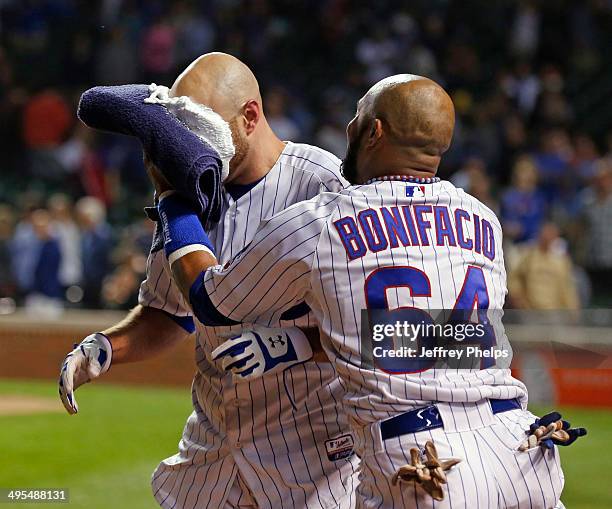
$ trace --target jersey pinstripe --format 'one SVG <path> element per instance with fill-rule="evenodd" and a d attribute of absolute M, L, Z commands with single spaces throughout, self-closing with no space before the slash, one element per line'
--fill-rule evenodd
<path fill-rule="evenodd" d="M 193 413 L 187 421 L 179 447 L 179 453 L 161 463 L 154 475 L 153 488 L 156 499 L 165 508 L 223 507 L 238 472 L 241 480 L 248 488 L 251 496 L 261 508 L 296 507 L 352 507 L 357 458 L 353 457 L 332 461 L 326 456 L 325 441 L 349 432 L 346 417 L 342 411 L 342 389 L 332 364 L 309 362 L 295 366 L 280 374 L 267 375 L 250 383 L 234 384 L 210 358 L 210 352 L 224 341 L 225 335 L 239 331 L 240 327 L 207 327 L 196 321 L 196 354 L 197 370 L 192 387 Z M 279 159 L 267 175 L 236 201 L 226 192 L 220 223 L 206 228 L 221 264 L 228 262 L 251 241 L 260 223 L 289 206 L 325 191 L 338 191 L 344 187 L 337 158 L 321 149 L 301 144 L 287 143 Z M 139 301 L 143 305 L 158 308 L 177 316 L 191 316 L 191 311 L 173 281 L 163 251 L 149 255 L 146 278 L 141 287 Z M 276 321 L 281 324 L 313 325 L 312 317 L 307 315 L 295 321 Z"/>
<path fill-rule="evenodd" d="M 302 301 L 308 303 L 320 327 L 324 347 L 334 362 L 346 391 L 345 400 L 362 461 L 357 507 L 433 507 L 434 499 L 413 488 L 407 492 L 389 482 L 396 469 L 409 461 L 409 448 L 422 447 L 428 438 L 434 438 L 444 456 L 458 456 L 466 460 L 450 474 L 446 500 L 434 507 L 552 507 L 558 503 L 563 481 L 557 451 L 533 451 L 522 456 L 515 451 L 531 417 L 524 409 L 504 415 L 493 415 L 488 400 L 518 398 L 526 406 L 527 394 L 523 384 L 512 377 L 508 368 L 511 357 L 487 369 L 432 369 L 417 373 L 392 374 L 373 368 L 363 357 L 361 332 L 361 310 L 368 308 L 367 286 L 371 276 L 382 269 L 403 267 L 423 274 L 429 285 L 428 291 L 414 292 L 405 285 L 384 285 L 384 298 L 389 308 L 412 307 L 425 311 L 452 309 L 462 292 L 467 272 L 475 269 L 485 280 L 490 320 L 494 325 L 498 347 L 511 352 L 500 321 L 506 293 L 506 278 L 502 249 L 502 229 L 494 213 L 472 197 L 448 182 L 420 185 L 394 181 L 351 187 L 339 193 L 325 193 L 285 210 L 263 224 L 250 245 L 230 264 L 208 269 L 204 285 L 214 307 L 232 320 L 272 324 L 284 310 Z M 419 433 L 381 441 L 380 420 L 436 402 L 444 423 L 444 430 Z M 397 233 L 394 244 L 382 209 L 391 214 L 395 206 L 404 216 L 405 243 Z M 461 221 L 461 242 L 456 224 L 449 229 L 447 219 L 452 215 Z M 489 476 L 487 490 L 477 489 L 483 475 Z M 376 224 L 387 224 L 377 231 Z"/>
<path fill-rule="evenodd" d="M 412 297 L 408 288 L 395 288 L 385 293 L 390 308 L 413 307 L 425 310 L 452 309 L 469 266 L 482 267 L 489 295 L 489 309 L 501 310 L 506 295 L 505 274 L 501 243 L 501 228 L 495 215 L 471 196 L 447 182 L 425 186 L 422 197 L 405 197 L 406 183 L 382 182 L 377 184 L 350 188 L 338 194 L 326 193 L 308 202 L 293 206 L 264 224 L 251 245 L 227 268 L 218 267 L 207 274 L 206 285 L 211 300 L 222 314 L 232 319 L 266 323 L 275 321 L 283 311 L 301 301 L 307 302 L 315 314 L 330 352 L 336 360 L 337 369 L 348 390 L 346 399 L 354 419 L 363 424 L 380 420 L 398 412 L 406 411 L 431 401 L 466 402 L 490 398 L 524 397 L 526 388 L 503 369 L 473 370 L 430 370 L 417 374 L 394 375 L 363 369 L 360 335 L 361 311 L 367 308 L 364 286 L 369 275 L 379 268 L 389 266 L 411 266 L 427 274 L 431 288 L 429 297 Z M 413 207 L 426 204 L 470 211 L 491 224 L 494 233 L 496 256 L 493 262 L 477 251 L 437 245 L 433 227 L 423 232 L 423 238 L 415 245 L 366 253 L 352 260 L 348 257 L 334 222 L 346 217 L 358 218 L 360 212 L 407 205 Z M 508 343 L 504 335 L 498 338 L 498 344 Z"/>

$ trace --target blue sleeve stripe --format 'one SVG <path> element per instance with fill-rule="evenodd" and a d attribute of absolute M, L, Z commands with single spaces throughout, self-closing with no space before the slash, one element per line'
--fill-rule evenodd
<path fill-rule="evenodd" d="M 308 314 L 311 310 L 309 306 L 304 302 L 302 302 L 287 310 L 281 315 L 280 320 L 295 320 L 299 318 Z"/>
<path fill-rule="evenodd" d="M 200 322 L 208 326 L 228 326 L 240 323 L 225 316 L 218 311 L 213 304 L 208 294 L 204 285 L 204 279 L 206 272 L 203 271 L 190 288 L 189 297 L 194 313 Z"/>
<path fill-rule="evenodd" d="M 189 316 L 178 316 L 168 312 L 164 310 L 162 310 L 164 313 L 187 332 L 190 334 L 194 333 L 195 329 L 195 324 L 193 318 Z"/>

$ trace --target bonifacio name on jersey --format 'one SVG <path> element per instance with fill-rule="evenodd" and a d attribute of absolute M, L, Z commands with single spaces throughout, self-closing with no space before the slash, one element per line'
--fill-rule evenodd
<path fill-rule="evenodd" d="M 350 215 L 342 217 L 333 223 L 339 235 L 350 261 L 363 257 L 368 251 L 376 253 L 386 249 L 392 249 L 401 246 L 447 246 L 472 251 L 483 255 L 491 261 L 495 259 L 495 242 L 492 224 L 478 215 L 459 208 L 452 209 L 444 205 L 437 206 L 427 205 L 408 205 L 399 207 L 377 207 L 360 211 L 356 218 Z"/>

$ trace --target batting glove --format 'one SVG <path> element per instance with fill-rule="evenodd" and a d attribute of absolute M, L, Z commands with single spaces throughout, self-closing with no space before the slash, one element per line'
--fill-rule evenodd
<path fill-rule="evenodd" d="M 309 341 L 303 332 L 298 327 L 278 328 L 271 328 L 255 326 L 250 330 L 244 331 L 241 335 L 230 338 L 212 352 L 213 360 L 222 360 L 222 366 L 224 370 L 232 372 L 234 381 L 249 381 L 268 373 L 272 373 L 282 371 L 293 365 L 304 362 L 312 358 L 313 354 Z"/>
<path fill-rule="evenodd" d="M 82 385 L 91 381 L 107 371 L 110 367 L 112 355 L 112 347 L 107 337 L 101 333 L 95 333 L 88 336 L 69 353 L 65 358 L 62 365 L 59 381 L 59 394 L 63 404 L 70 415 L 78 412 L 78 406 L 74 397 L 74 391 Z"/>
<path fill-rule="evenodd" d="M 519 445 L 519 450 L 524 451 L 539 446 L 545 449 L 552 449 L 554 445 L 565 446 L 570 445 L 580 437 L 587 434 L 586 428 L 571 428 L 571 424 L 567 421 L 562 419 L 560 413 L 556 412 L 552 412 L 536 419 L 534 423 L 530 425 L 530 429 L 525 433 L 529 436 Z"/>

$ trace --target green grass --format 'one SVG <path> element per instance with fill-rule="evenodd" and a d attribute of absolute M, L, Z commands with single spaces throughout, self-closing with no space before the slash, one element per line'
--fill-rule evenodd
<path fill-rule="evenodd" d="M 190 390 L 140 389 L 99 385 L 82 387 L 76 393 L 80 411 L 75 417 L 64 413 L 37 414 L 28 416 L 0 416 L 0 488 L 43 488 L 60 487 L 70 489 L 70 504 L 45 504 L 44 507 L 67 507 L 94 509 L 137 509 L 158 507 L 151 494 L 149 483 L 151 474 L 160 460 L 176 452 L 184 422 L 190 411 Z M 3 392 L 58 398 L 56 387 L 53 383 L 0 381 L 0 399 Z M 19 504 L 14 507 L 29 508 L 41 508 L 40 504 Z"/>
<path fill-rule="evenodd" d="M 70 489 L 70 504 L 20 504 L 13 507 L 37 509 L 41 507 L 69 507 L 81 509 L 136 509 L 157 507 L 150 492 L 149 482 L 152 471 L 160 460 L 174 453 L 186 418 L 190 411 L 189 391 L 154 388 L 126 388 L 100 384 L 85 387 L 76 392 L 81 412 L 76 416 L 59 413 L 38 414 L 27 416 L 0 417 L 0 488 L 61 487 Z M 607 479 L 612 469 L 612 411 L 565 408 L 562 414 L 574 424 L 587 427 L 590 434 L 571 447 L 561 449 L 566 481 L 563 499 L 568 509 L 608 509 L 612 507 L 612 487 Z M 24 394 L 57 398 L 56 384 L 45 382 L 0 381 L 0 394 Z M 535 409 L 541 413 L 548 409 Z"/>
<path fill-rule="evenodd" d="M 612 509 L 612 487 L 610 476 L 612 469 L 612 410 L 590 410 L 579 408 L 562 408 L 560 410 L 564 418 L 573 425 L 587 428 L 589 434 L 568 447 L 560 447 L 562 463 L 562 468 L 565 474 L 565 485 L 562 500 L 568 509 Z M 542 415 L 551 409 L 531 409 L 535 414 Z"/>

